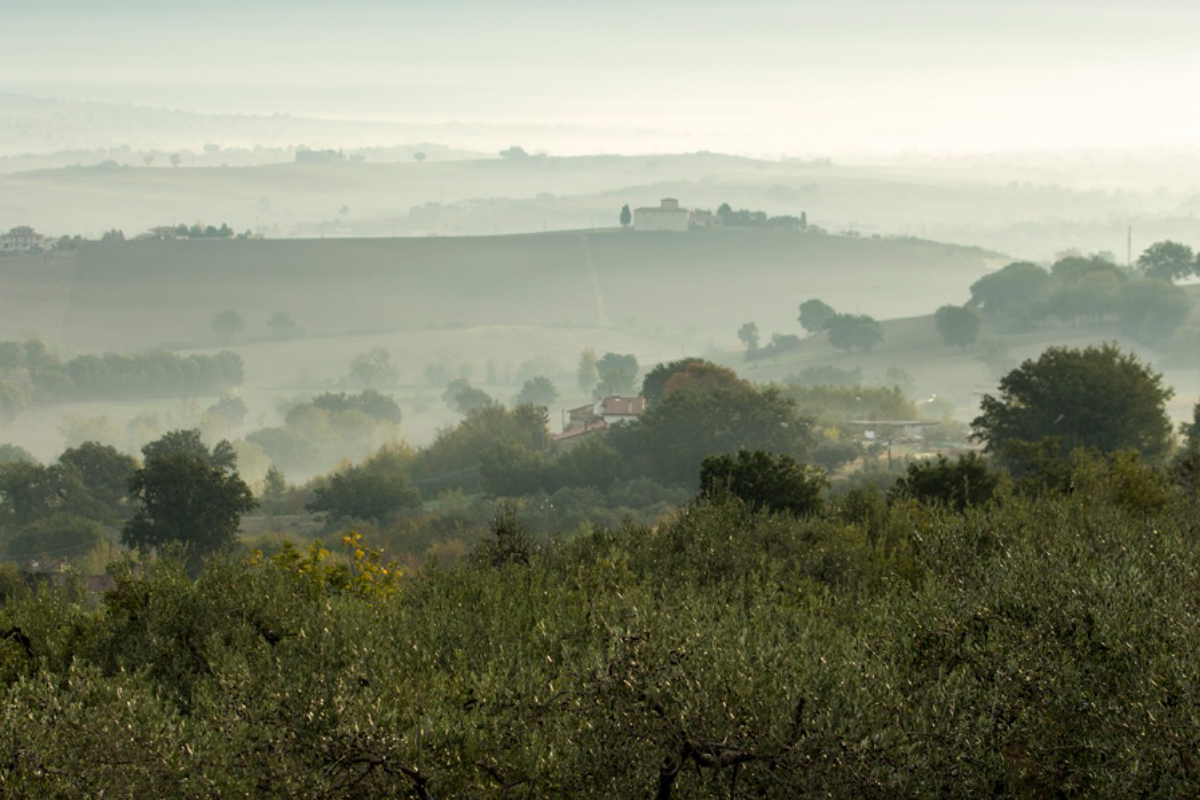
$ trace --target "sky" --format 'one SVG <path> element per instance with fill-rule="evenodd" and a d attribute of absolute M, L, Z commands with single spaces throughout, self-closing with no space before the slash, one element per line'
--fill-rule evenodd
<path fill-rule="evenodd" d="M 642 149 L 704 149 L 760 155 L 801 155 L 850 152 L 989 152 L 1009 150 L 1191 146 L 1200 139 L 1200 62 L 1194 41 L 1200 32 L 1200 2 L 1073 2 L 885 0 L 604 1 L 480 0 L 297 2 L 6 0 L 6 44 L 0 51 L 0 92 L 216 112 L 433 123 L 456 121 L 578 126 L 611 131 L 614 152 Z"/>

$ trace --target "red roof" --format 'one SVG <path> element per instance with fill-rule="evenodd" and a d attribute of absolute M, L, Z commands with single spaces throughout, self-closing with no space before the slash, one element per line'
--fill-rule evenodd
<path fill-rule="evenodd" d="M 560 441 L 573 438 L 601 430 L 608 427 L 607 423 L 602 420 L 598 420 L 581 427 L 567 430 L 552 437 L 554 441 Z"/>

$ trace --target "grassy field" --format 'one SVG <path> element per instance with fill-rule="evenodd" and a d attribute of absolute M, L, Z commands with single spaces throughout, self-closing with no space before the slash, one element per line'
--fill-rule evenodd
<path fill-rule="evenodd" d="M 816 295 L 841 308 L 884 317 L 917 314 L 964 295 L 969 285 L 998 261 L 982 251 L 922 241 L 842 237 L 786 231 L 714 231 L 672 235 L 623 232 L 561 233 L 520 236 L 375 239 L 150 241 L 86 244 L 79 250 L 74 270 L 60 265 L 54 275 L 70 284 L 45 297 L 37 318 L 62 325 L 50 338 L 76 349 L 131 348 L 212 341 L 210 323 L 216 312 L 232 308 L 248 321 L 247 337 L 265 336 L 268 317 L 284 310 L 312 334 L 324 335 L 420 328 L 504 325 L 619 328 L 674 341 L 691 350 L 734 338 L 738 325 L 755 319 L 763 331 L 793 332 L 797 304 Z M 27 282 L 44 280 L 31 265 L 0 264 L 5 283 L 28 295 Z M 4 322 L 3 335 L 12 336 L 26 327 Z"/>

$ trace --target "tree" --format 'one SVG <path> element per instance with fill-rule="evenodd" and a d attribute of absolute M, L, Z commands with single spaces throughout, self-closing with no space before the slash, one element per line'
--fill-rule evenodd
<path fill-rule="evenodd" d="M 383 347 L 375 347 L 369 351 L 355 356 L 351 363 L 345 383 L 355 388 L 364 389 L 393 387 L 398 381 L 400 374 L 398 368 L 392 363 L 389 350 Z"/>
<path fill-rule="evenodd" d="M 422 151 L 416 151 L 413 156 L 414 160 L 418 162 L 418 163 L 423 162 L 427 159 L 427 154 Z"/>
<path fill-rule="evenodd" d="M 912 498 L 926 504 L 941 504 L 960 512 L 970 506 L 986 502 L 993 496 L 999 484 L 999 475 L 989 469 L 986 462 L 978 453 L 971 452 L 959 456 L 954 462 L 939 454 L 935 460 L 921 460 L 909 464 L 906 475 L 898 480 L 889 492 L 889 498 L 894 499 Z"/>
<path fill-rule="evenodd" d="M 944 342 L 948 345 L 959 346 L 964 352 L 967 347 L 975 342 L 979 332 L 980 322 L 977 314 L 969 308 L 951 305 L 946 305 L 939 308 L 935 313 L 935 325 Z"/>
<path fill-rule="evenodd" d="M 141 505 L 122 529 L 121 538 L 124 545 L 145 550 L 173 543 L 181 543 L 188 547 L 190 558 L 195 559 L 232 545 L 237 539 L 241 516 L 257 506 L 249 488 L 237 473 L 229 442 L 221 442 L 211 452 L 199 443 L 199 431 L 175 431 L 143 448 L 144 466 L 135 471 L 129 482 L 130 495 Z"/>
<path fill-rule="evenodd" d="M 377 470 L 363 464 L 332 476 L 327 485 L 318 487 L 315 491 L 313 500 L 305 505 L 305 509 L 314 513 L 328 513 L 333 519 L 347 518 L 368 519 L 383 523 L 401 510 L 420 507 L 421 495 L 418 489 L 412 487 L 406 474 L 399 470 Z"/>
<path fill-rule="evenodd" d="M 36 463 L 21 461 L 15 461 L 0 465 L 0 512 L 3 520 L 22 527 L 51 513 L 58 499 L 58 488 L 55 469 Z"/>
<path fill-rule="evenodd" d="M 472 387 L 468 387 L 459 392 L 455 399 L 457 412 L 464 414 L 490 406 L 496 403 L 487 393 L 480 389 Z"/>
<path fill-rule="evenodd" d="M 1167 338 L 1185 322 L 1191 311 L 1192 304 L 1181 287 L 1160 279 L 1133 280 L 1123 285 L 1116 296 L 1115 305 L 1120 328 L 1123 333 L 1147 342 L 1156 342 Z"/>
<path fill-rule="evenodd" d="M 621 209 L 619 219 L 620 223 L 623 228 L 627 228 L 632 222 L 632 214 L 629 205 L 625 204 Z"/>
<path fill-rule="evenodd" d="M 588 348 L 581 353 L 577 371 L 577 378 L 579 389 L 585 393 L 591 393 L 600 378 L 597 369 L 597 357 L 594 349 Z"/>
<path fill-rule="evenodd" d="M 867 315 L 836 314 L 827 324 L 828 338 L 830 344 L 839 349 L 849 350 L 859 347 L 864 353 L 869 351 L 884 338 L 882 327 L 871 317 Z"/>
<path fill-rule="evenodd" d="M 548 408 L 554 404 L 558 397 L 558 390 L 548 378 L 541 376 L 537 376 L 528 380 L 524 383 L 520 392 L 515 399 L 516 404 L 528 403 L 537 406 Z"/>
<path fill-rule="evenodd" d="M 720 388 L 738 391 L 752 391 L 753 387 L 750 383 L 740 378 L 734 370 L 707 361 L 697 360 L 672 373 L 662 386 L 661 397 L 666 398 L 680 391 L 706 391 Z"/>
<path fill-rule="evenodd" d="M 69 513 L 106 523 L 114 522 L 124 515 L 129 482 L 137 467 L 136 459 L 109 446 L 89 441 L 61 453 L 58 462 L 61 472 L 60 480 L 64 509 Z"/>
<path fill-rule="evenodd" d="M 501 158 L 509 160 L 521 160 L 530 158 L 528 152 L 521 147 L 515 145 L 498 152 Z"/>
<path fill-rule="evenodd" d="M 1042 318 L 1045 312 L 1045 299 L 1051 283 L 1050 274 L 1040 266 L 1026 262 L 1014 262 L 996 272 L 986 275 L 970 286 L 971 299 L 967 303 L 967 308 L 978 309 L 986 316 L 994 318 L 1005 330 L 1020 331 L 1029 329 L 1035 321 Z"/>
<path fill-rule="evenodd" d="M 640 395 L 646 400 L 648 405 L 653 405 L 662 399 L 665 386 L 669 379 L 677 373 L 686 371 L 688 367 L 694 364 L 711 364 L 703 359 L 694 357 L 687 357 L 676 361 L 658 364 L 645 374 Z"/>
<path fill-rule="evenodd" d="M 246 323 L 243 317 L 235 311 L 228 308 L 216 314 L 212 321 L 211 329 L 218 338 L 228 341 L 242 334 L 246 328 Z"/>
<path fill-rule="evenodd" d="M 794 458 L 785 454 L 776 455 L 764 450 L 740 450 L 734 455 L 726 453 L 705 458 L 700 467 L 700 495 L 717 500 L 727 496 L 737 497 L 753 509 L 804 515 L 820 511 L 822 504 L 821 491 L 828 483 L 823 470 L 799 464 Z"/>
<path fill-rule="evenodd" d="M 800 305 L 798 321 L 807 332 L 814 333 L 824 330 L 828 323 L 838 314 L 833 308 L 819 299 L 810 299 Z"/>
<path fill-rule="evenodd" d="M 599 391 L 603 395 L 624 395 L 633 393 L 639 367 L 636 357 L 632 354 L 619 354 L 608 352 L 596 362 L 596 369 L 600 379 Z"/>
<path fill-rule="evenodd" d="M 984 395 L 980 415 L 972 421 L 973 438 L 986 443 L 985 449 L 1013 467 L 1022 468 L 1022 450 L 1035 443 L 1044 442 L 1060 459 L 1076 448 L 1094 448 L 1107 453 L 1130 448 L 1153 460 L 1162 457 L 1170 447 L 1172 427 L 1164 406 L 1174 391 L 1161 384 L 1161 375 L 1142 363 L 1136 355 L 1122 353 L 1114 344 L 1081 348 L 1049 347 L 1037 360 L 1027 360 L 1000 379 L 999 396 Z"/>
<path fill-rule="evenodd" d="M 1144 276 L 1169 282 L 1186 277 L 1196 271 L 1195 256 L 1191 247 L 1169 240 L 1152 244 L 1137 258 L 1137 266 Z"/>
<path fill-rule="evenodd" d="M 803 460 L 813 446 L 809 421 L 798 416 L 795 404 L 773 388 L 763 390 L 721 387 L 692 391 L 678 391 L 649 406 L 637 421 L 613 427 L 607 435 L 609 441 L 624 457 L 626 474 L 644 474 L 664 484 L 695 485 L 701 463 L 709 455 L 736 452 L 740 448 L 768 450 Z"/>
<path fill-rule="evenodd" d="M 1107 270 L 1097 269 L 1085 272 L 1062 283 L 1054 290 L 1049 299 L 1049 310 L 1062 320 L 1073 323 L 1080 318 L 1096 320 L 1101 320 L 1112 311 L 1115 299 L 1125 278 L 1115 267 Z"/>
<path fill-rule="evenodd" d="M 275 311 L 269 319 L 267 325 L 270 334 L 273 338 L 282 340 L 300 338 L 304 337 L 304 331 L 287 312 Z"/>
<path fill-rule="evenodd" d="M 758 328 L 755 322 L 747 322 L 739 328 L 737 334 L 739 339 L 746 349 L 748 353 L 754 352 L 758 349 L 760 340 L 759 335 Z"/>
<path fill-rule="evenodd" d="M 1195 499 L 1200 499 L 1200 401 L 1193 406 L 1192 420 L 1181 425 L 1180 432 L 1185 439 L 1170 466 L 1170 474 L 1173 481 Z"/>

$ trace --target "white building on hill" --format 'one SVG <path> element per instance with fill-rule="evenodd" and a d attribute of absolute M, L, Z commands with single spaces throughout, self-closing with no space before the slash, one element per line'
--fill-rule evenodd
<path fill-rule="evenodd" d="M 646 232 L 668 231 L 673 232 L 688 232 L 690 216 L 689 211 L 680 208 L 678 200 L 673 198 L 663 198 L 659 207 L 643 207 L 635 210 L 634 227 L 635 231 Z"/>
<path fill-rule="evenodd" d="M 28 226 L 13 227 L 8 233 L 0 235 L 0 254 L 11 255 L 42 252 L 45 247 L 45 238 Z"/>

